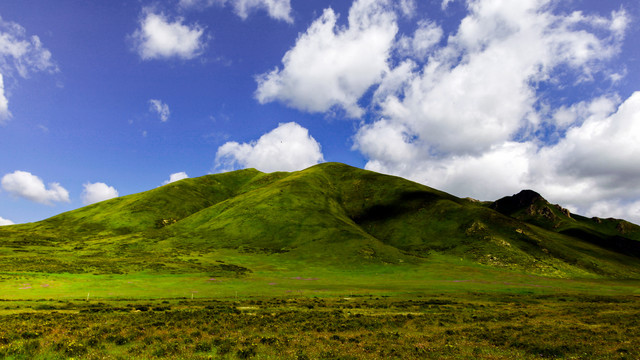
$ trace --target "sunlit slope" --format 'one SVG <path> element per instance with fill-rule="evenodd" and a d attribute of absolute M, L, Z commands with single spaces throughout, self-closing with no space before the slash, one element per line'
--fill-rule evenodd
<path fill-rule="evenodd" d="M 182 180 L 142 193 L 121 197 L 62 214 L 41 222 L 0 228 L 0 249 L 4 256 L 0 263 L 0 270 L 18 269 L 18 264 L 29 271 L 95 271 L 101 273 L 143 271 L 168 272 L 223 272 L 245 273 L 258 263 L 276 269 L 279 263 L 349 268 L 421 264 L 435 257 L 450 259 L 453 267 L 461 259 L 500 269 L 562 277 L 640 277 L 640 260 L 633 250 L 638 243 L 638 226 L 618 220 L 585 219 L 550 205 L 540 197 L 511 199 L 516 205 L 505 208 L 500 201 L 490 204 L 464 199 L 397 177 L 380 174 L 336 163 L 324 163 L 299 172 L 267 174 L 251 169 Z"/>
<path fill-rule="evenodd" d="M 77 237 L 104 235 L 121 235 L 159 228 L 172 224 L 192 214 L 236 195 L 245 184 L 263 174 L 253 169 L 247 169 L 218 175 L 187 179 L 169 184 L 141 193 L 116 198 L 87 206 L 80 209 L 61 214 L 35 224 L 35 229 L 61 231 Z"/>
<path fill-rule="evenodd" d="M 342 165 L 323 164 L 303 171 L 288 174 L 262 186 L 250 182 L 241 194 L 200 211 L 166 229 L 177 247 L 188 245 L 198 248 L 225 248 L 266 253 L 285 254 L 301 259 L 311 259 L 324 263 L 343 263 L 349 260 L 369 260 L 387 263 L 396 263 L 410 260 L 397 249 L 386 245 L 364 230 L 351 218 L 345 209 L 342 197 L 343 184 L 333 179 L 327 170 L 336 165 L 355 177 L 360 170 Z"/>
<path fill-rule="evenodd" d="M 580 276 L 607 275 L 625 277 L 637 273 L 638 259 L 593 244 L 582 239 L 565 235 L 524 222 L 491 209 L 480 203 L 456 197 L 404 179 L 354 168 L 341 164 L 322 164 L 281 178 L 263 187 L 257 187 L 199 212 L 170 227 L 175 247 L 190 242 L 191 247 L 242 248 L 246 251 L 277 253 L 282 258 L 314 259 L 325 262 L 364 262 L 397 263 L 428 260 L 430 255 L 443 254 L 472 260 L 490 266 L 556 276 Z"/>

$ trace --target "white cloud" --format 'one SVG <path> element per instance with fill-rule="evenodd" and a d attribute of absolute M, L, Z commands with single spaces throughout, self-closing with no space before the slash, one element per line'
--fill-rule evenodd
<path fill-rule="evenodd" d="M 227 142 L 218 149 L 216 156 L 216 167 L 226 171 L 239 167 L 244 168 L 255 168 L 263 172 L 284 171 L 293 171 L 300 170 L 324 161 L 320 145 L 314 138 L 310 136 L 308 130 L 293 122 L 288 123 L 282 123 L 275 129 L 263 135 L 256 141 L 248 143 Z"/>
<path fill-rule="evenodd" d="M 265 9 L 272 18 L 285 21 L 290 23 L 294 22 L 291 16 L 291 9 L 290 0 L 235 0 L 233 2 L 236 12 L 241 18 L 246 19 L 251 11 L 254 9 Z"/>
<path fill-rule="evenodd" d="M 630 177 L 640 180 L 640 167 L 634 166 L 640 158 L 640 120 L 640 92 L 636 92 L 617 108 L 616 112 L 607 118 L 608 112 L 601 112 L 589 117 L 581 126 L 569 129 L 565 138 L 551 150 L 563 155 L 562 165 L 564 170 L 575 174 L 580 177 L 604 177 L 608 183 L 607 187 L 613 188 L 625 184 L 629 181 L 637 182 Z"/>
<path fill-rule="evenodd" d="M 631 202 L 623 200 L 604 200 L 602 201 L 597 201 L 588 205 L 587 210 L 584 214 L 590 217 L 607 217 L 620 218 L 640 224 L 640 200 L 631 201 Z"/>
<path fill-rule="evenodd" d="M 164 181 L 163 184 L 164 185 L 181 180 L 190 177 L 185 173 L 187 172 L 177 172 L 179 173 L 175 173 L 171 174 L 169 180 Z"/>
<path fill-rule="evenodd" d="M 414 33 L 413 37 L 402 36 L 398 42 L 398 46 L 399 50 L 402 55 L 416 58 L 423 61 L 427 56 L 432 48 L 439 43 L 443 35 L 443 31 L 439 26 L 432 22 L 423 20 L 423 21 L 418 22 L 418 27 Z"/>
<path fill-rule="evenodd" d="M 150 110 L 150 111 L 154 112 L 158 114 L 162 122 L 165 122 L 169 120 L 170 114 L 170 110 L 168 105 L 157 99 L 153 99 L 149 100 Z"/>
<path fill-rule="evenodd" d="M 453 2 L 455 0 L 442 0 L 441 6 L 442 10 L 446 10 L 447 6 L 448 8 L 449 3 Z"/>
<path fill-rule="evenodd" d="M 143 15 L 139 22 L 140 27 L 132 35 L 135 48 L 139 55 L 144 60 L 159 59 L 176 57 L 184 59 L 191 59 L 201 54 L 205 46 L 206 40 L 204 36 L 204 28 L 196 24 L 191 26 L 183 24 L 183 18 L 178 18 L 172 22 L 163 13 L 157 14 L 148 8 L 143 10 Z"/>
<path fill-rule="evenodd" d="M 215 5 L 223 6 L 227 3 L 230 3 L 237 15 L 244 19 L 246 19 L 252 11 L 259 9 L 266 10 L 270 17 L 277 20 L 281 20 L 292 23 L 293 19 L 291 15 L 291 9 L 290 0 L 179 0 L 179 7 L 186 9 L 201 9 Z"/>
<path fill-rule="evenodd" d="M 24 78 L 28 77 L 31 72 L 45 71 L 53 73 L 58 71 L 58 68 L 52 60 L 52 56 L 49 50 L 43 47 L 39 37 L 34 35 L 30 37 L 27 36 L 26 29 L 17 23 L 4 21 L 0 16 L 0 71 L 6 75 L 16 71 L 20 76 Z"/>
<path fill-rule="evenodd" d="M 0 226 L 13 225 L 14 223 L 13 221 L 0 217 Z"/>
<path fill-rule="evenodd" d="M 581 125 L 582 121 L 594 118 L 602 119 L 615 112 L 620 101 L 617 96 L 603 96 L 589 101 L 584 101 L 568 106 L 560 106 L 552 115 L 552 122 L 560 129 L 565 129 L 571 126 Z"/>
<path fill-rule="evenodd" d="M 415 72 L 417 65 L 413 60 L 407 59 L 401 63 L 385 75 L 375 92 L 373 98 L 373 103 L 376 104 L 384 103 L 385 99 L 391 96 L 397 96 L 401 94 L 403 86 L 414 78 L 418 76 Z"/>
<path fill-rule="evenodd" d="M 82 198 L 83 204 L 87 205 L 110 199 L 120 196 L 119 195 L 118 191 L 113 187 L 101 182 L 95 183 L 85 183 L 83 186 Z"/>
<path fill-rule="evenodd" d="M 596 99 L 586 106 L 591 109 L 582 124 L 569 129 L 564 137 L 556 145 L 543 148 L 533 164 L 531 177 L 546 180 L 542 185 L 549 188 L 549 193 L 565 202 L 571 202 L 583 209 L 589 204 L 604 200 L 608 203 L 632 199 L 640 200 L 640 190 L 636 187 L 640 180 L 640 169 L 637 165 L 640 158 L 640 144 L 637 140 L 640 136 L 640 92 L 636 92 L 621 104 L 606 104 L 602 99 Z M 616 112 L 611 113 L 607 111 L 613 105 Z"/>
<path fill-rule="evenodd" d="M 405 16 L 409 18 L 412 18 L 415 14 L 416 8 L 417 8 L 415 0 L 400 0 L 398 4 L 401 13 Z"/>
<path fill-rule="evenodd" d="M 415 161 L 419 154 L 420 150 L 418 146 L 412 142 L 412 138 L 408 130 L 404 125 L 385 120 L 381 120 L 372 124 L 362 127 L 355 136 L 355 143 L 354 148 L 359 150 L 379 165 L 374 166 L 380 170 L 384 168 L 379 164 L 386 164 L 400 167 L 395 169 L 397 171 L 405 165 L 408 165 Z"/>
<path fill-rule="evenodd" d="M 68 191 L 62 187 L 59 183 L 49 183 L 48 188 L 46 188 L 42 180 L 38 177 L 28 172 L 22 171 L 16 171 L 10 174 L 6 174 L 1 181 L 3 189 L 14 196 L 20 197 L 43 204 L 50 205 L 54 202 L 70 202 Z"/>
<path fill-rule="evenodd" d="M 38 36 L 27 37 L 26 29 L 17 23 L 4 21 L 0 16 L 0 124 L 2 124 L 12 117 L 9 108 L 9 104 L 7 92 L 7 78 L 14 78 L 15 73 L 23 78 L 27 78 L 30 73 L 43 71 L 51 73 L 59 71 L 57 65 L 53 62 L 51 52 L 43 47 L 41 42 Z"/>
<path fill-rule="evenodd" d="M 479 154 L 502 142 L 512 140 L 515 134 L 538 127 L 539 117 L 535 108 L 539 98 L 535 88 L 540 81 L 552 81 L 555 69 L 561 65 L 568 66 L 580 77 L 589 76 L 596 68 L 594 62 L 612 57 L 620 46 L 614 27 L 618 13 L 610 19 L 571 14 L 565 17 L 545 11 L 548 1 L 531 0 L 503 3 L 491 0 L 469 2 L 470 14 L 462 20 L 457 33 L 449 37 L 447 45 L 433 54 L 417 76 L 413 74 L 398 92 L 401 96 L 389 96 L 380 101 L 384 116 L 407 125 L 428 147 L 431 153 L 450 154 Z M 425 25 L 422 30 L 438 32 L 434 25 Z M 612 36 L 595 36 L 604 30 Z M 425 45 L 435 44 L 426 40 Z"/>
<path fill-rule="evenodd" d="M 2 124 L 11 117 L 11 114 L 8 107 L 8 100 L 5 95 L 3 77 L 1 73 L 0 74 L 0 124 Z"/>
<path fill-rule="evenodd" d="M 291 107 L 310 112 L 326 112 L 337 106 L 344 109 L 349 117 L 359 117 L 364 113 L 357 102 L 369 88 L 380 81 L 389 69 L 388 60 L 395 36 L 398 30 L 395 14 L 388 0 L 359 0 L 354 2 L 350 10 L 347 27 L 339 27 L 336 23 L 338 17 L 332 9 L 325 9 L 322 16 L 313 23 L 304 34 L 300 35 L 294 47 L 287 52 L 282 59 L 283 67 L 257 76 L 258 88 L 255 96 L 262 104 L 278 100 Z"/>

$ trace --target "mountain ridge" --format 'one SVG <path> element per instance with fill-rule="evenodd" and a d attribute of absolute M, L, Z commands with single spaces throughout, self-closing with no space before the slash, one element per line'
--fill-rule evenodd
<path fill-rule="evenodd" d="M 461 258 L 489 267 L 555 277 L 597 277 L 636 278 L 640 276 L 640 227 L 623 220 L 607 219 L 598 221 L 570 213 L 562 207 L 548 203 L 541 195 L 529 190 L 488 203 L 468 200 L 395 176 L 385 175 L 337 163 L 323 163 L 301 171 L 266 173 L 250 169 L 186 179 L 144 192 L 109 200 L 55 216 L 39 222 L 0 228 L 0 249 L 5 249 L 5 257 L 0 264 L 0 269 L 10 270 L 37 258 L 48 266 L 28 265 L 33 270 L 74 268 L 107 273 L 111 271 L 183 271 L 187 263 L 199 263 L 189 271 L 221 268 L 214 255 L 225 251 L 267 254 L 273 263 L 298 261 L 324 266 L 357 267 L 363 264 L 417 264 L 438 256 Z M 236 267 L 250 271 L 250 265 L 225 263 L 226 269 Z"/>

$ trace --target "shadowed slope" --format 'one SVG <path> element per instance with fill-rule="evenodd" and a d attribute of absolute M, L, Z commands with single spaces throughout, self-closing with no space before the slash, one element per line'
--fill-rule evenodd
<path fill-rule="evenodd" d="M 624 220 L 614 219 L 587 218 L 579 215 L 572 214 L 567 210 L 558 205 L 551 204 L 538 194 L 530 190 L 525 190 L 512 196 L 505 197 L 491 204 L 491 208 L 516 219 L 585 241 L 613 251 L 634 256 L 640 258 L 640 227 Z"/>

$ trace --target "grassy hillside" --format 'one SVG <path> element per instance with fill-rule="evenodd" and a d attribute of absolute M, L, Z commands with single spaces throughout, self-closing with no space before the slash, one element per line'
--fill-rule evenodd
<path fill-rule="evenodd" d="M 335 163 L 326 163 L 297 172 L 267 174 L 251 169 L 182 180 L 145 192 L 113 199 L 68 212 L 37 223 L 0 227 L 0 272 L 102 274 L 127 274 L 139 272 L 162 274 L 204 273 L 217 276 L 248 276 L 255 272 L 314 267 L 350 270 L 368 268 L 378 272 L 390 266 L 401 272 L 412 271 L 435 261 L 456 266 L 461 262 L 492 269 L 557 277 L 597 278 L 601 277 L 636 278 L 640 277 L 640 261 L 635 250 L 640 241 L 640 227 L 624 221 L 591 219 L 573 215 L 535 195 L 504 198 L 490 205 L 459 198 L 398 177 L 388 176 Z"/>

